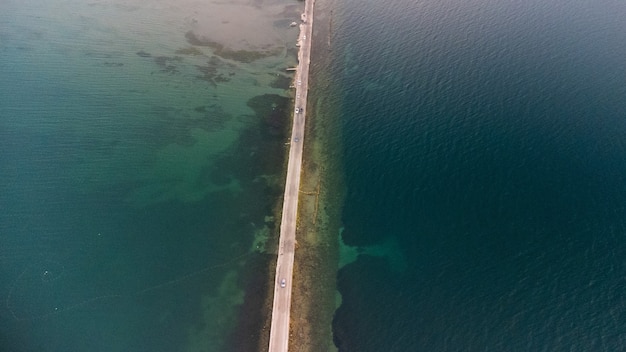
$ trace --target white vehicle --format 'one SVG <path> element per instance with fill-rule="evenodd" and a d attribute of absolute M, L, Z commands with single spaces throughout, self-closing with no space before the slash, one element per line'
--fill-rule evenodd
<path fill-rule="evenodd" d="M 282 278 L 284 279 L 281 279 L 280 283 L 280 287 L 283 288 L 287 287 L 286 286 L 286 279 Z"/>

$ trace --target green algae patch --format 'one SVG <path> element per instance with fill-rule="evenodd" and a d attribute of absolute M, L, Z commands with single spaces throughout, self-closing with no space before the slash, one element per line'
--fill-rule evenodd
<path fill-rule="evenodd" d="M 155 63 L 160 67 L 161 71 L 166 73 L 173 74 L 180 73 L 175 63 L 180 63 L 182 60 L 182 58 L 178 56 L 171 57 L 165 56 L 159 56 L 154 58 Z"/>
<path fill-rule="evenodd" d="M 196 46 L 202 46 L 211 48 L 216 55 L 224 59 L 232 60 L 243 63 L 250 63 L 254 61 L 268 57 L 275 56 L 281 53 L 284 49 L 278 48 L 254 51 L 252 50 L 233 50 L 220 43 L 208 39 L 203 37 L 199 37 L 191 31 L 188 31 L 185 36 L 189 44 Z"/>
<path fill-rule="evenodd" d="M 265 94 L 263 95 L 256 96 L 247 101 L 247 105 L 254 110 L 256 116 L 262 120 L 263 128 L 261 132 L 268 136 L 283 138 L 287 135 L 287 132 L 291 126 L 290 112 L 291 110 L 291 102 L 289 98 L 274 94 Z"/>
<path fill-rule="evenodd" d="M 198 56 L 201 56 L 205 54 L 202 51 L 195 47 L 188 47 L 186 48 L 181 48 L 175 51 L 177 52 L 174 52 L 178 55 Z"/>
<path fill-rule="evenodd" d="M 141 57 L 148 58 L 152 56 L 151 54 L 142 50 L 140 51 L 139 51 L 135 54 Z"/>
<path fill-rule="evenodd" d="M 234 65 L 225 62 L 216 56 L 212 56 L 207 62 L 206 65 L 196 65 L 196 69 L 202 74 L 196 77 L 207 82 L 208 82 L 215 87 L 218 83 L 222 83 L 229 82 L 235 74 L 234 69 Z"/>
<path fill-rule="evenodd" d="M 222 83 L 230 81 L 230 77 L 234 75 L 234 73 L 230 73 L 226 74 L 224 73 L 220 73 L 217 68 L 209 66 L 196 66 L 197 70 L 202 74 L 196 77 L 200 79 L 210 83 L 214 86 L 217 86 L 217 83 Z"/>
<path fill-rule="evenodd" d="M 255 112 L 257 116 L 263 116 L 274 111 L 287 111 L 289 106 L 290 98 L 275 94 L 262 94 L 254 97 L 248 100 L 247 105 Z"/>
<path fill-rule="evenodd" d="M 292 78 L 285 75 L 279 74 L 274 81 L 270 83 L 270 87 L 275 88 L 288 90 L 293 79 Z"/>

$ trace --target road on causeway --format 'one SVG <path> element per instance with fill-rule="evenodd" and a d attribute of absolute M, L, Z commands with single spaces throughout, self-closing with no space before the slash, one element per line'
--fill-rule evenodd
<path fill-rule="evenodd" d="M 296 235 L 297 213 L 304 138 L 304 131 L 306 116 L 308 85 L 313 17 L 314 0 L 306 0 L 298 41 L 300 45 L 298 56 L 298 65 L 295 77 L 296 96 L 295 100 L 293 124 L 290 142 L 290 148 L 282 213 L 276 272 L 269 346 L 269 352 L 288 352 L 290 314 L 293 274 L 293 270 Z"/>

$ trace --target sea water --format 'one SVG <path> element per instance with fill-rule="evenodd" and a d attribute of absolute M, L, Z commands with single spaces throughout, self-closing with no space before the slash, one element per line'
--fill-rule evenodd
<path fill-rule="evenodd" d="M 272 210 L 282 195 L 282 170 L 286 150 L 284 146 L 289 120 L 289 77 L 283 69 L 295 63 L 297 29 L 288 25 L 299 18 L 301 4 L 280 0 L 257 2 L 140 1 L 10 0 L 1 3 L 0 8 L 0 351 L 215 351 L 256 349 L 267 310 L 264 306 L 272 252 L 267 240 L 276 233 Z"/>
<path fill-rule="evenodd" d="M 626 193 L 626 33 L 626 5 L 620 1 L 534 1 L 413 1 L 347 1 L 336 2 L 332 52 L 335 62 L 331 69 L 342 92 L 343 155 L 347 195 L 343 210 L 343 264 L 337 277 L 341 302 L 333 322 L 335 344 L 343 351 L 617 351 L 626 346 L 625 317 Z"/>

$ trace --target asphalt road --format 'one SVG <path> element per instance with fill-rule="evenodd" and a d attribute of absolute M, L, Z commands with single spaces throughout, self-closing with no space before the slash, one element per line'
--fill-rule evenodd
<path fill-rule="evenodd" d="M 290 141 L 290 148 L 281 223 L 278 256 L 276 272 L 271 327 L 269 345 L 269 352 L 288 352 L 291 298 L 292 290 L 294 255 L 296 239 L 297 212 L 302 161 L 306 114 L 310 57 L 311 46 L 310 41 L 312 34 L 314 0 L 306 0 L 303 21 L 300 26 L 300 34 L 299 38 L 300 46 L 298 57 L 299 63 L 295 78 L 296 93 L 294 119 Z M 280 283 L 284 279 L 284 288 Z"/>

